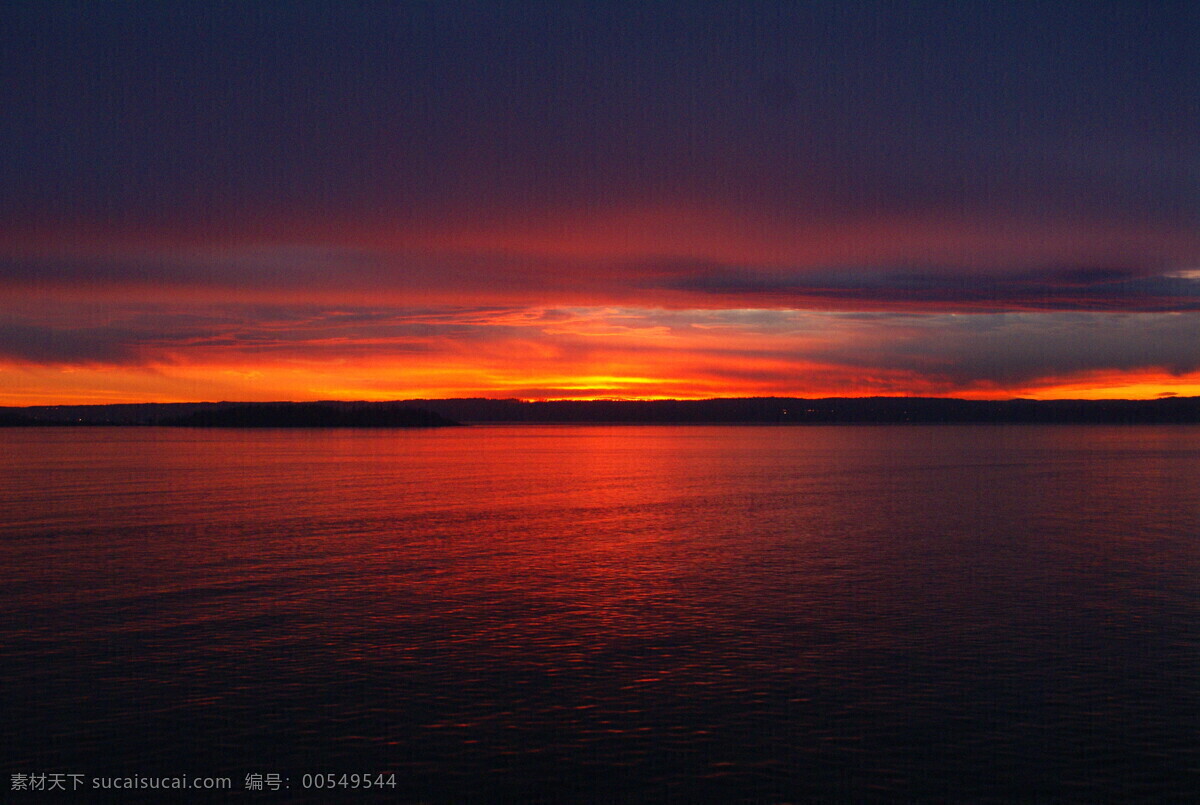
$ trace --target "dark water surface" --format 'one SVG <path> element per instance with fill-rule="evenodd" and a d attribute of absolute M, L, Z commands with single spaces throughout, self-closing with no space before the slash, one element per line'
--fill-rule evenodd
<path fill-rule="evenodd" d="M 136 428 L 6 429 L 0 433 L 0 661 L 3 665 L 4 791 L 15 772 L 226 775 L 280 773 L 291 780 L 291 794 L 244 793 L 245 800 L 295 798 L 302 773 L 395 772 L 400 800 L 723 800 L 1186 801 L 1200 789 L 1200 427 L 667 427 L 521 426 L 412 431 L 239 431 Z"/>

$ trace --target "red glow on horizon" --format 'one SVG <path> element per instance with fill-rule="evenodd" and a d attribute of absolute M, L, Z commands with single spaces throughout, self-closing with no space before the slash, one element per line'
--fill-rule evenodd
<path fill-rule="evenodd" d="M 239 366 L 196 365 L 188 367 L 62 368 L 0 366 L 0 406 L 213 401 L 271 401 L 439 399 L 477 397 L 539 401 L 558 400 L 685 400 L 757 397 L 793 397 L 806 398 L 890 396 L 941 397 L 988 400 L 1016 399 L 1154 399 L 1165 395 L 1200 396 L 1200 373 L 1177 377 L 1161 372 L 1098 373 L 1010 387 L 985 384 L 953 388 L 912 375 L 878 371 L 852 379 L 853 372 L 832 367 L 813 367 L 813 383 L 757 382 L 723 383 L 701 371 L 669 377 L 580 374 L 538 377 L 516 374 L 504 376 L 463 365 L 438 371 L 414 372 L 374 365 L 342 365 L 334 367 L 259 364 Z M 492 385 L 479 382 L 490 375 Z"/>
<path fill-rule="evenodd" d="M 630 206 L 624 209 L 495 213 L 436 221 L 381 214 L 358 221 L 317 220 L 309 216 L 262 213 L 213 231 L 176 225 L 108 227 L 97 223 L 10 228 L 0 236 L 0 252 L 21 265 L 0 282 L 31 338 L 0 358 L 0 404 L 172 401 L 448 398 L 476 396 L 533 399 L 700 399 L 763 396 L 813 397 L 924 396 L 982 399 L 1131 398 L 1200 394 L 1198 374 L 1152 367 L 1191 366 L 1187 361 L 1148 359 L 1131 370 L 1106 369 L 1103 356 L 994 371 L 1005 383 L 973 370 L 970 350 L 947 355 L 929 318 L 951 312 L 969 315 L 1162 311 L 1187 302 L 1151 289 L 1136 299 L 1034 268 L 1050 256 L 1072 262 L 1142 250 L 1161 261 L 1200 251 L 1200 235 L 1144 229 L 957 219 L 931 215 L 832 222 L 703 208 Z M 934 274 L 922 296 L 905 287 L 904 263 L 957 266 Z M 996 353 L 1002 365 L 1004 334 L 990 342 L 969 327 L 953 325 Z M 817 320 L 821 310 L 847 315 Z"/>

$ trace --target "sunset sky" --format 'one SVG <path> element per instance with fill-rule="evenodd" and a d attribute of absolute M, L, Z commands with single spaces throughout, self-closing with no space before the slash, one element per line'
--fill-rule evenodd
<path fill-rule="evenodd" d="M 1200 3 L 494 3 L 446 2 L 181 4 L 6 2 L 0 8 L 0 405 L 137 401 L 367 399 L 484 396 L 534 399 L 759 396 L 1149 397 L 1200 394 Z"/>

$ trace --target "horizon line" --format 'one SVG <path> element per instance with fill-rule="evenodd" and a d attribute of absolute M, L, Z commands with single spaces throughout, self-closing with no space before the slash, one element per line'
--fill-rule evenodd
<path fill-rule="evenodd" d="M 973 403 L 994 403 L 1017 402 L 1042 403 L 1070 402 L 1087 403 L 1111 403 L 1116 402 L 1149 403 L 1173 399 L 1179 400 L 1200 399 L 1200 395 L 1190 396 L 1169 392 L 1146 398 L 1051 398 L 1015 397 L 978 398 L 947 396 L 908 395 L 851 395 L 812 397 L 771 395 L 751 396 L 690 398 L 666 397 L 631 397 L 537 398 L 466 396 L 460 397 L 422 397 L 369 400 L 365 399 L 334 399 L 208 400 L 137 401 L 127 402 L 62 402 L 21 405 L 2 405 L 0 409 L 164 405 L 265 405 L 278 404 L 349 403 L 379 405 L 402 403 L 469 401 L 501 402 L 533 405 L 551 403 L 693 403 L 762 400 L 801 400 L 811 402 L 839 400 L 934 400 Z"/>

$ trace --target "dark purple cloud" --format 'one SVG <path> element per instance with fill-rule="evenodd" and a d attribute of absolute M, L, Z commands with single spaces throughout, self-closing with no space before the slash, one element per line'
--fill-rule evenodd
<path fill-rule="evenodd" d="M 683 308 L 808 308 L 834 310 L 995 311 L 1044 311 L 1183 312 L 1200 310 L 1200 275 L 1163 267 L 1056 266 L 987 271 L 974 267 L 937 266 L 915 269 L 875 265 L 815 266 L 785 270 L 774 266 L 734 265 L 695 259 L 649 260 L 563 258 L 506 253 L 448 254 L 340 248 L 281 247 L 230 250 L 215 254 L 161 253 L 98 258 L 50 257 L 0 259 L 0 286 L 15 294 L 69 295 L 77 289 L 171 300 L 197 293 L 228 299 L 342 299 L 360 306 L 372 297 L 411 307 L 411 299 L 428 295 L 443 305 L 457 300 L 529 305 L 563 304 L 637 304 Z"/>
<path fill-rule="evenodd" d="M 989 275 L 967 270 L 914 270 L 853 267 L 786 272 L 768 272 L 718 267 L 667 281 L 664 286 L 674 291 L 734 300 L 746 307 L 814 307 L 830 309 L 884 309 L 996 311 L 1040 310 L 1045 311 L 1140 311 L 1163 312 L 1200 310 L 1200 278 L 1164 272 L 1096 267 L 1049 267 L 1035 271 Z"/>
<path fill-rule="evenodd" d="M 451 364 L 459 379 L 507 389 L 578 391 L 572 375 L 639 384 L 688 374 L 705 390 L 771 388 L 801 393 L 806 376 L 830 389 L 859 377 L 873 390 L 998 388 L 1096 372 L 1194 373 L 1200 350 L 1200 6 L 1194 3 L 698 2 L 537 4 L 448 0 L 440 3 L 4 3 L 0 19 L 0 360 L 21 367 L 147 367 L 268 366 L 282 384 L 291 365 L 323 365 L 320 389 L 341 388 L 339 367 L 391 360 L 397 371 L 380 379 L 361 369 L 355 387 L 416 382 Z M 94 378 L 105 399 L 122 392 Z"/>
<path fill-rule="evenodd" d="M 210 3 L 9 3 L 0 12 L 3 120 L 0 124 L 0 205 L 16 219 L 91 220 L 114 226 L 175 222 L 191 228 L 223 225 L 268 213 L 303 213 L 349 220 L 431 210 L 459 219 L 516 211 L 704 201 L 725 208 L 834 219 L 869 211 L 979 214 L 1004 210 L 1042 216 L 1196 224 L 1200 171 L 1200 15 L 1194 3 L 1040 4 L 689 2 L 524 4 L 503 2 L 214 4 Z"/>

